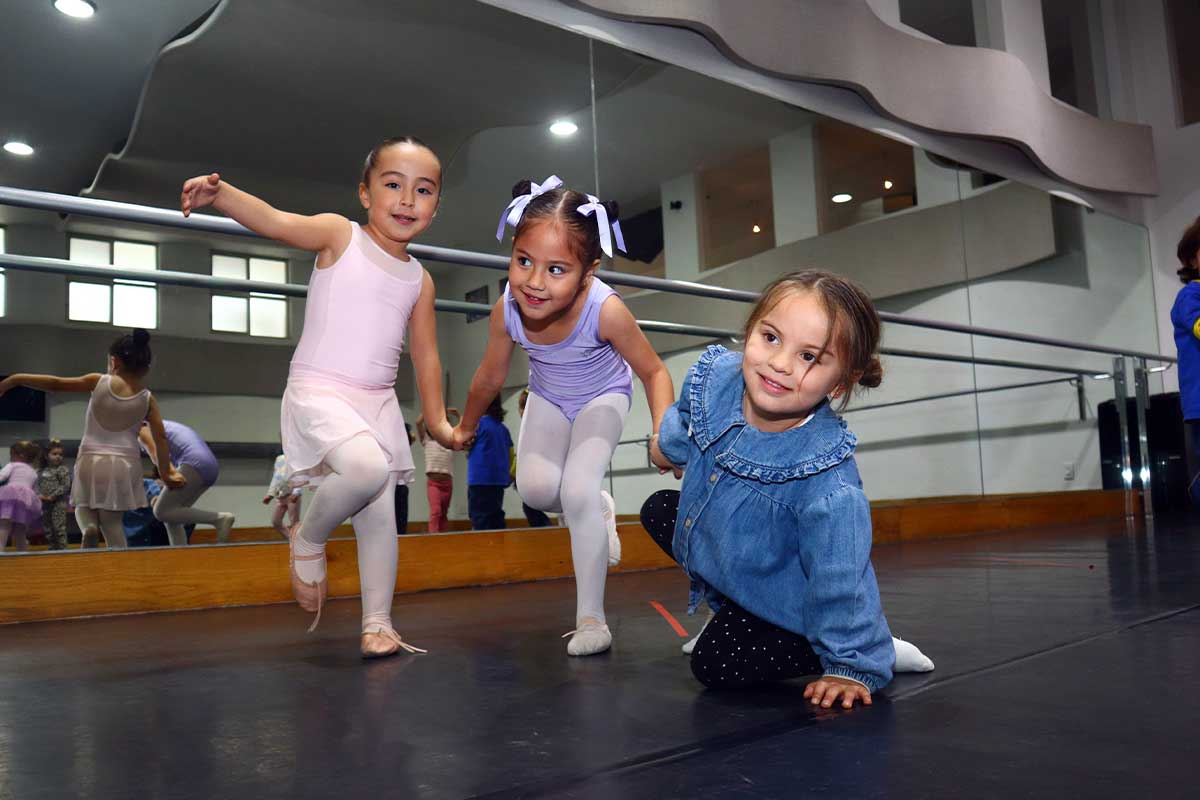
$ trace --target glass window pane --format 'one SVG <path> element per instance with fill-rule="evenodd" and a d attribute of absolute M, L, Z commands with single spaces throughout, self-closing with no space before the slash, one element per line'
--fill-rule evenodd
<path fill-rule="evenodd" d="M 94 265 L 111 266 L 110 249 L 110 243 L 106 241 L 76 238 L 72 237 L 69 243 L 69 261 Z"/>
<path fill-rule="evenodd" d="M 70 320 L 81 321 L 90 321 L 106 323 L 110 321 L 111 307 L 111 287 L 107 285 L 87 283 L 69 282 L 69 307 L 68 316 Z"/>
<path fill-rule="evenodd" d="M 258 281 L 280 283 L 286 283 L 287 279 L 286 270 L 286 262 L 282 260 L 254 258 L 249 258 L 249 275 L 251 280 Z"/>
<path fill-rule="evenodd" d="M 212 330 L 217 331 L 225 331 L 241 333 L 246 333 L 248 329 L 247 320 L 248 299 L 214 295 L 212 299 Z"/>
<path fill-rule="evenodd" d="M 124 269 L 157 270 L 157 247 L 152 244 L 118 241 L 114 241 L 113 246 L 113 265 Z"/>
<path fill-rule="evenodd" d="M 1189 125 L 1200 121 L 1200 49 L 1195 46 L 1196 35 L 1200 28 L 1200 6 L 1193 0 L 1167 0 L 1168 17 L 1170 28 L 1168 38 L 1172 46 L 1177 96 L 1179 105 L 1180 125 Z"/>
<path fill-rule="evenodd" d="M 271 299 L 259 297 L 250 297 L 250 334 L 257 336 L 283 338 L 287 337 L 287 301 L 282 299 Z"/>
<path fill-rule="evenodd" d="M 963 46 L 975 46 L 977 42 L 973 3 L 969 0 L 939 0 L 933 3 L 926 0 L 900 0 L 899 5 L 900 21 L 945 44 Z"/>
<path fill-rule="evenodd" d="M 113 287 L 113 324 L 120 327 L 138 327 L 153 329 L 157 327 L 157 290 L 152 286 L 134 285 L 116 282 Z"/>
<path fill-rule="evenodd" d="M 214 254 L 212 258 L 212 275 L 225 278 L 246 279 L 247 275 L 247 263 L 245 258 Z"/>

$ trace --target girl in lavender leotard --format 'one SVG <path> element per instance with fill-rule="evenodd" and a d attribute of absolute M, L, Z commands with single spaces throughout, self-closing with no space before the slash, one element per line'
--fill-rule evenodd
<path fill-rule="evenodd" d="M 208 488 L 215 484 L 219 474 L 219 467 L 216 457 L 202 437 L 187 425 L 170 420 L 162 420 L 168 443 L 170 458 L 187 480 L 186 486 L 178 489 L 167 488 L 154 500 L 153 509 L 155 518 L 164 523 L 171 546 L 183 546 L 188 544 L 186 525 L 210 524 L 216 529 L 218 542 L 228 542 L 235 519 L 233 513 L 207 511 L 193 507 Z M 144 425 L 138 436 L 141 446 L 153 463 L 158 464 L 157 449 L 148 428 Z"/>
<path fill-rule="evenodd" d="M 540 185 L 527 181 L 518 182 L 497 234 L 501 239 L 506 222 L 515 227 L 508 285 L 492 312 L 486 354 L 473 379 L 463 418 L 455 433 L 456 446 L 469 442 L 487 405 L 504 385 L 515 343 L 528 353 L 530 364 L 528 404 L 521 424 L 517 452 L 517 489 L 524 502 L 536 509 L 563 513 L 570 533 L 577 588 L 576 624 L 567 647 L 568 654 L 581 656 L 607 651 L 613 639 L 605 621 L 603 601 L 607 566 L 620 560 L 613 501 L 601 486 L 631 403 L 633 372 L 643 381 L 655 431 L 675 392 L 668 371 L 617 294 L 594 275 L 603 252 L 612 257 L 612 237 L 623 250 L 615 203 L 601 203 L 594 197 L 564 188 L 553 175 Z M 652 438 L 651 456 L 661 470 L 671 469 Z"/>

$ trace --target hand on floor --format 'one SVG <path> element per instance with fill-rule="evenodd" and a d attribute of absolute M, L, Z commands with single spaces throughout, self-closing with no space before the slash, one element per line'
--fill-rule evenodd
<path fill-rule="evenodd" d="M 842 707 L 848 709 L 852 708 L 855 700 L 861 700 L 864 705 L 873 705 L 870 691 L 860 683 L 852 680 L 833 676 L 825 676 L 806 686 L 803 695 L 805 699 L 810 699 L 813 705 L 819 705 L 824 708 L 830 708 L 840 695 L 842 699 Z"/>

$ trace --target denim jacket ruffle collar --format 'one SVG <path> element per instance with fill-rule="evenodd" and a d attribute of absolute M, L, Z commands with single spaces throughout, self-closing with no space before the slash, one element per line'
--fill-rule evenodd
<path fill-rule="evenodd" d="M 717 457 L 717 463 L 739 476 L 765 483 L 780 483 L 816 474 L 843 462 L 855 452 L 857 440 L 844 421 L 834 413 L 827 402 L 821 404 L 807 423 L 787 431 L 776 433 L 761 432 L 747 423 L 742 410 L 741 397 L 745 389 L 739 354 L 732 353 L 722 346 L 709 346 L 692 369 L 688 403 L 690 414 L 690 435 L 702 453 L 734 426 L 743 426 L 743 430 L 732 447 Z M 811 453 L 811 457 L 799 462 L 795 459 L 798 452 Z"/>

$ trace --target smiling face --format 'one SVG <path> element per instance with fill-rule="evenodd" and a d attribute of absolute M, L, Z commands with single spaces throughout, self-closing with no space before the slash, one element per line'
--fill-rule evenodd
<path fill-rule="evenodd" d="M 563 225 L 552 217 L 528 221 L 514 240 L 509 269 L 509 286 L 525 321 L 548 323 L 558 319 L 570 310 L 582 292 L 599 263 L 599 259 L 587 265 L 582 264 L 572 248 L 568 232 Z"/>
<path fill-rule="evenodd" d="M 845 390 L 840 385 L 844 373 L 836 333 L 831 331 L 831 320 L 820 299 L 814 292 L 790 291 L 774 307 L 755 322 L 746 340 L 742 368 L 746 389 L 743 402 L 743 411 L 748 423 L 757 429 L 773 432 L 787 430 L 802 422 L 825 397 L 839 395 Z"/>
<path fill-rule="evenodd" d="M 424 146 L 398 142 L 379 151 L 367 183 L 360 184 L 359 191 L 360 202 L 368 212 L 368 227 L 381 244 L 392 243 L 403 246 L 429 227 L 438 206 L 441 184 L 441 165 L 436 156 Z"/>

